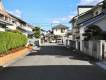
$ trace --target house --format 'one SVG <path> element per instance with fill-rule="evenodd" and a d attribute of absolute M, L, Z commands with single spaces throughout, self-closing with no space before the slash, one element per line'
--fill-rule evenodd
<path fill-rule="evenodd" d="M 33 34 L 32 29 L 33 31 L 33 26 L 29 24 L 23 20 L 7 12 L 4 8 L 3 3 L 2 5 L 2 0 L 0 0 L 0 31 L 4 31 L 2 32 L 8 31 L 12 31 L 19 30 L 20 31 L 28 37 L 28 36 Z"/>
<path fill-rule="evenodd" d="M 75 36 L 74 40 L 76 44 L 75 43 L 75 48 L 89 55 L 90 56 L 94 57 L 94 58 L 102 60 L 106 58 L 106 41 L 105 43 L 106 37 L 105 39 L 106 31 L 106 26 L 105 28 L 106 22 L 106 0 L 104 0 L 104 1 L 100 3 L 93 7 L 91 5 L 90 7 L 92 7 L 92 8 L 88 10 L 88 8 L 86 12 L 79 11 L 82 10 L 83 9 L 79 9 L 78 10 L 78 15 L 73 18 L 71 22 L 72 22 L 73 26 L 73 31 L 74 31 L 78 32 L 76 33 L 73 32 L 73 36 Z"/>
<path fill-rule="evenodd" d="M 61 24 L 57 25 L 56 26 L 52 28 L 54 36 L 55 35 L 64 37 L 66 34 L 68 30 L 68 27 L 65 26 Z"/>
<path fill-rule="evenodd" d="M 8 13 L 14 20 L 13 19 L 13 24 L 8 26 L 7 26 L 9 30 L 16 30 L 20 31 L 25 35 L 28 37 L 33 36 L 33 26 L 21 19 L 9 13 Z"/>
<path fill-rule="evenodd" d="M 84 20 L 84 17 L 80 18 L 78 17 L 81 16 L 85 13 L 93 8 L 95 6 L 89 5 L 80 5 L 79 7 L 78 5 L 77 11 L 77 13 L 78 11 L 77 16 L 73 17 L 71 21 L 69 22 L 72 23 L 72 38 L 73 42 L 72 42 L 74 46 L 72 47 L 77 49 L 80 50 L 80 41 L 79 40 L 80 36 L 79 25 L 78 26 L 79 21 L 80 21 Z M 89 19 L 88 15 L 87 16 Z M 80 19 L 81 19 L 82 20 L 80 20 Z"/>
<path fill-rule="evenodd" d="M 60 24 L 55 26 L 52 28 L 52 30 L 56 40 L 56 42 L 62 42 L 63 44 L 63 40 L 64 40 L 66 35 L 68 31 L 68 27 L 64 25 Z"/>
<path fill-rule="evenodd" d="M 5 31 L 6 27 L 6 26 L 11 25 L 12 25 L 12 19 L 10 18 L 13 18 L 9 15 L 8 14 L 5 10 L 3 6 L 2 1 L 0 0 L 0 31 Z"/>
<path fill-rule="evenodd" d="M 80 5 L 77 7 L 78 15 L 80 15 L 90 10 L 95 6 L 92 5 Z"/>

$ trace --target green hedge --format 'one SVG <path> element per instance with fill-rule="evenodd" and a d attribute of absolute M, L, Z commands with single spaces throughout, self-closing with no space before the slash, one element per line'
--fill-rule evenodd
<path fill-rule="evenodd" d="M 0 53 L 5 53 L 12 49 L 13 49 L 25 46 L 27 42 L 27 40 L 26 36 L 21 33 L 17 32 L 0 32 Z"/>

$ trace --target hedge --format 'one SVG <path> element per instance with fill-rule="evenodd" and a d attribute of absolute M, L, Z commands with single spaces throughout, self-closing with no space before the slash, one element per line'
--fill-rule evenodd
<path fill-rule="evenodd" d="M 21 33 L 17 32 L 0 32 L 0 53 L 5 53 L 12 49 L 13 49 L 25 46 L 27 42 L 27 40 L 26 36 Z"/>

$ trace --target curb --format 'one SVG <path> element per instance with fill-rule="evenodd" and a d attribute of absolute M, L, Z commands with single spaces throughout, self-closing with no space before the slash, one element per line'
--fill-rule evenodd
<path fill-rule="evenodd" d="M 28 52 L 20 57 L 19 57 L 12 61 L 6 64 L 2 65 L 0 65 L 0 71 L 4 70 L 6 68 L 10 65 L 14 63 L 23 58 L 31 52 L 30 50 L 29 52 Z"/>
<path fill-rule="evenodd" d="M 19 57 L 8 63 L 3 65 L 4 69 L 5 68 L 14 63 L 18 61 L 19 60 L 20 60 L 30 53 L 32 51 L 30 51 L 25 54 Z"/>

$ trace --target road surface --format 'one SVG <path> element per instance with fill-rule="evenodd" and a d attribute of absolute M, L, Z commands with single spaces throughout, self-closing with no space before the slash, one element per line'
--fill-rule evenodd
<path fill-rule="evenodd" d="M 46 44 L 47 45 L 44 45 L 38 49 L 33 50 L 31 53 L 14 63 L 12 64 L 7 68 L 3 71 L 0 72 L 0 80 L 106 80 L 106 71 L 100 68 L 93 63 L 93 59 L 90 58 L 84 55 L 80 54 L 74 50 L 68 49 L 63 46 L 59 46 Z"/>

